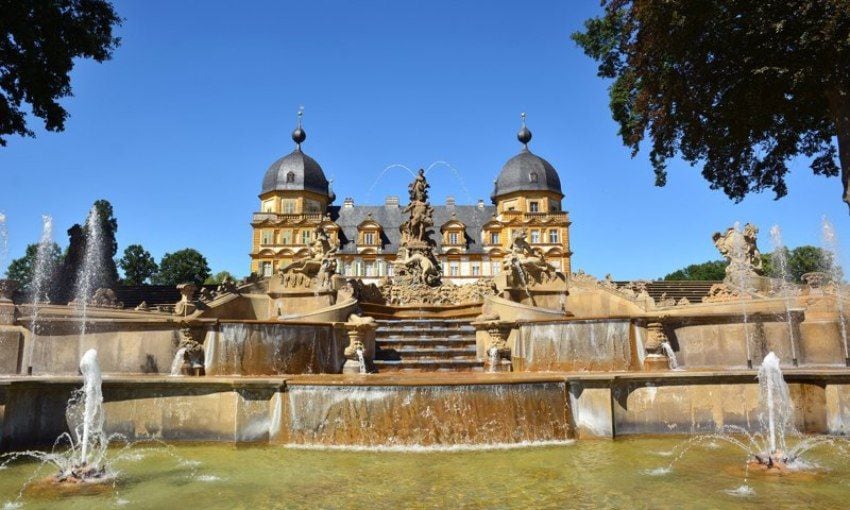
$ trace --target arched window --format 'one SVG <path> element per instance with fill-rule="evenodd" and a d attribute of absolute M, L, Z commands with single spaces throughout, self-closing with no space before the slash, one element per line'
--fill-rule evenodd
<path fill-rule="evenodd" d="M 286 183 L 294 183 L 295 178 L 295 174 L 291 171 L 286 174 Z"/>
<path fill-rule="evenodd" d="M 529 175 L 530 182 L 535 183 L 539 182 L 538 181 L 538 174 L 535 172 L 531 172 Z"/>

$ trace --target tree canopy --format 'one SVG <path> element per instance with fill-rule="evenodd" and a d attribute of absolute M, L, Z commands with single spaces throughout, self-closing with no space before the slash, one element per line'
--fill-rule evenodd
<path fill-rule="evenodd" d="M 219 284 L 223 282 L 226 278 L 230 278 L 233 282 L 237 280 L 231 273 L 227 271 L 220 271 L 211 276 L 207 277 L 203 284 Z"/>
<path fill-rule="evenodd" d="M 118 263 L 124 274 L 123 283 L 126 285 L 143 285 L 156 274 L 158 267 L 152 255 L 139 244 L 132 244 L 125 249 L 122 257 Z"/>
<path fill-rule="evenodd" d="M 159 270 L 154 278 L 154 283 L 160 285 L 175 285 L 183 283 L 193 283 L 201 285 L 210 274 L 210 269 L 204 256 L 196 250 L 189 248 L 170 253 L 166 253 L 162 258 L 159 265 Z"/>
<path fill-rule="evenodd" d="M 787 280 L 796 283 L 803 283 L 801 276 L 807 273 L 820 271 L 829 272 L 832 264 L 832 257 L 830 253 L 818 247 L 807 245 L 792 249 L 784 248 L 786 262 L 785 275 Z M 662 279 L 667 280 L 721 280 L 725 278 L 725 269 L 728 263 L 722 259 L 698 264 L 693 264 L 668 274 Z M 766 253 L 761 255 L 766 276 L 776 278 L 782 277 L 781 271 L 775 259 L 775 253 Z"/>
<path fill-rule="evenodd" d="M 697 264 L 693 264 L 666 275 L 663 279 L 666 280 L 722 280 L 725 276 L 725 270 L 727 263 L 722 260 L 715 260 Z"/>
<path fill-rule="evenodd" d="M 6 274 L 7 278 L 17 281 L 24 290 L 30 291 L 36 271 L 36 262 L 38 255 L 39 244 L 29 244 L 26 248 L 24 256 L 17 259 L 12 260 L 7 269 Z M 49 283 L 59 266 L 61 259 L 61 250 L 57 243 L 52 243 L 49 245 L 45 245 L 46 249 L 45 254 L 47 258 L 45 262 L 44 270 L 47 274 L 44 279 Z M 48 292 L 48 289 L 42 289 L 43 292 Z"/>
<path fill-rule="evenodd" d="M 826 176 L 838 176 L 840 161 L 844 201 L 850 206 L 850 0 L 703 0 L 698 2 L 687 0 L 602 0 L 604 15 L 585 21 L 585 30 L 572 36 L 588 55 L 598 61 L 598 76 L 615 80 L 609 89 L 611 110 L 624 144 L 636 155 L 647 134 L 652 144 L 649 156 L 659 187 L 666 183 L 666 162 L 677 154 L 692 165 L 700 165 L 712 189 L 720 189 L 737 202 L 749 193 L 771 189 L 777 199 L 787 195 L 788 160 L 801 155 L 810 158 L 813 173 Z"/>
<path fill-rule="evenodd" d="M 27 127 L 27 114 L 43 119 L 46 130 L 63 131 L 68 113 L 58 100 L 72 95 L 70 75 L 76 58 L 90 58 L 98 62 L 108 60 L 121 41 L 112 32 L 121 22 L 111 3 L 105 0 L 0 0 L 0 146 L 6 146 L 6 135 L 34 136 L 34 132 Z"/>

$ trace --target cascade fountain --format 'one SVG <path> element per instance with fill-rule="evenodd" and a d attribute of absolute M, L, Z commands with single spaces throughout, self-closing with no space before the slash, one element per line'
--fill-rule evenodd
<path fill-rule="evenodd" d="M 86 239 L 83 263 L 78 272 L 74 292 L 74 301 L 80 312 L 81 319 L 80 336 L 84 337 L 86 333 L 88 304 L 99 282 L 99 273 L 104 254 L 103 245 L 103 235 L 100 215 L 97 208 L 93 206 L 90 211 L 86 223 Z"/>
<path fill-rule="evenodd" d="M 838 239 L 833 226 L 825 215 L 822 221 L 822 235 L 824 248 L 829 255 L 829 264 L 828 271 L 835 286 L 835 303 L 838 314 L 840 332 L 843 345 L 846 366 L 850 367 L 850 347 L 848 347 L 848 336 L 845 311 L 844 308 L 844 298 L 841 286 L 843 281 L 843 272 L 841 266 L 838 248 Z"/>
<path fill-rule="evenodd" d="M 791 315 L 791 301 L 793 294 L 792 286 L 788 280 L 788 271 L 787 250 L 783 242 L 779 225 L 774 225 L 770 230 L 773 247 L 772 259 L 775 275 L 779 281 L 779 292 L 784 302 L 785 308 L 785 316 L 788 330 L 792 361 L 794 366 L 798 366 L 797 347 L 797 341 L 794 329 L 793 321 Z"/>
<path fill-rule="evenodd" d="M 52 254 L 53 242 L 53 218 L 48 215 L 42 215 L 42 232 L 36 253 L 35 263 L 33 269 L 31 294 L 32 304 L 30 327 L 32 338 L 28 351 L 28 359 L 31 365 L 35 349 L 36 339 L 39 332 L 39 320 L 40 304 L 49 302 L 48 286 L 52 279 L 54 271 Z"/>

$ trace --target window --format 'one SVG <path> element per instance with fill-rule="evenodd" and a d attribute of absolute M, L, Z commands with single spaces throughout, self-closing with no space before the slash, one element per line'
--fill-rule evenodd
<path fill-rule="evenodd" d="M 321 211 L 321 206 L 319 202 L 312 200 L 307 200 L 305 203 L 306 208 L 306 212 L 311 213 L 320 213 Z"/>
<path fill-rule="evenodd" d="M 457 262 L 454 262 L 450 263 L 450 268 L 449 274 L 454 277 L 459 276 L 460 272 L 459 269 L 459 265 Z"/>
<path fill-rule="evenodd" d="M 448 238 L 449 236 L 449 244 L 454 245 L 455 245 L 459 244 L 458 239 L 458 233 L 456 232 L 450 232 Z"/>
<path fill-rule="evenodd" d="M 535 172 L 531 172 L 529 175 L 530 182 L 535 183 L 539 182 L 538 181 L 538 174 Z"/>
<path fill-rule="evenodd" d="M 281 243 L 284 245 L 289 245 L 291 244 L 292 234 L 291 230 L 284 230 L 281 235 Z"/>
<path fill-rule="evenodd" d="M 363 241 L 365 245 L 374 245 L 375 235 L 373 232 L 367 232 L 363 234 Z"/>
<path fill-rule="evenodd" d="M 549 230 L 549 243 L 557 243 L 559 242 L 558 237 L 558 231 L 553 229 L 554 230 Z"/>
<path fill-rule="evenodd" d="M 273 232 L 271 231 L 264 230 L 263 232 L 262 230 L 261 240 L 261 244 L 266 245 L 274 244 L 273 243 Z"/>
<path fill-rule="evenodd" d="M 375 262 L 373 261 L 369 261 L 365 262 L 365 275 L 368 276 L 376 276 L 375 266 Z"/>
<path fill-rule="evenodd" d="M 498 245 L 500 242 L 500 237 L 498 232 L 491 232 L 490 235 L 490 244 L 494 245 Z"/>
<path fill-rule="evenodd" d="M 476 263 L 471 265 L 471 272 L 472 276 L 480 276 L 480 265 Z"/>
<path fill-rule="evenodd" d="M 530 238 L 530 242 L 533 243 L 540 243 L 540 231 L 538 230 L 532 230 L 531 233 Z"/>
<path fill-rule="evenodd" d="M 305 230 L 301 232 L 302 238 L 302 243 L 300 244 L 304 244 L 306 245 L 310 243 L 311 237 L 309 230 Z"/>
<path fill-rule="evenodd" d="M 291 171 L 286 174 L 286 183 L 294 183 L 295 179 L 295 174 Z"/>
<path fill-rule="evenodd" d="M 534 202 L 529 202 L 529 210 L 531 213 L 535 213 L 539 212 L 539 202 L 533 201 Z"/>
<path fill-rule="evenodd" d="M 291 199 L 286 199 L 281 201 L 281 205 L 283 213 L 288 214 L 294 214 L 296 207 L 296 201 Z"/>
<path fill-rule="evenodd" d="M 394 276 L 394 267 L 392 263 L 386 265 L 386 275 L 390 277 Z"/>
<path fill-rule="evenodd" d="M 270 277 L 272 274 L 272 263 L 270 262 L 262 262 L 261 265 L 261 273 L 263 277 Z"/>
<path fill-rule="evenodd" d="M 499 262 L 493 261 L 495 262 L 491 262 L 491 275 L 494 276 L 498 274 L 499 274 L 500 264 Z"/>
<path fill-rule="evenodd" d="M 274 211 L 274 203 L 273 199 L 268 201 L 264 202 L 262 208 L 263 212 L 269 213 Z"/>

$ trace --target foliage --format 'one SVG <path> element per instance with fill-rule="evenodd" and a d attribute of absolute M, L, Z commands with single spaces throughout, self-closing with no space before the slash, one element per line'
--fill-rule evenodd
<path fill-rule="evenodd" d="M 223 282 L 226 278 L 230 278 L 234 283 L 237 279 L 233 277 L 233 275 L 227 271 L 220 271 L 214 275 L 207 278 L 204 282 L 204 284 L 219 284 Z"/>
<path fill-rule="evenodd" d="M 29 244 L 26 249 L 24 256 L 17 259 L 12 260 L 7 269 L 6 274 L 7 278 L 18 281 L 23 290 L 30 290 L 33 281 L 38 253 L 39 244 Z M 47 249 L 46 253 L 48 258 L 45 267 L 45 271 L 47 272 L 46 281 L 51 281 L 53 276 L 58 268 L 61 260 L 61 250 L 57 243 L 52 243 Z"/>
<path fill-rule="evenodd" d="M 795 283 L 803 283 L 801 276 L 807 273 L 821 271 L 826 272 L 830 272 L 833 257 L 831 253 L 818 247 L 808 245 L 804 245 L 791 250 L 784 248 L 786 260 L 786 265 L 787 279 Z M 765 275 L 773 277 L 781 277 L 780 270 L 775 262 L 775 254 L 766 254 L 762 256 L 765 264 Z"/>
<path fill-rule="evenodd" d="M 101 240 L 104 251 L 99 255 L 101 259 L 99 267 L 102 274 L 98 279 L 99 284 L 97 288 L 103 287 L 110 288 L 118 281 L 118 274 L 115 259 L 117 253 L 118 247 L 116 236 L 118 228 L 117 221 L 113 213 L 113 208 L 110 202 L 101 198 L 95 202 L 93 206 L 99 216 L 100 224 L 102 230 L 101 235 Z"/>
<path fill-rule="evenodd" d="M 658 187 L 666 183 L 666 161 L 677 154 L 692 165 L 699 164 L 712 189 L 720 189 L 737 202 L 748 193 L 771 189 L 777 199 L 786 195 L 787 162 L 799 154 L 810 158 L 814 174 L 837 176 L 836 155 L 840 161 L 845 202 L 850 203 L 850 0 L 703 0 L 698 2 L 687 0 L 602 0 L 604 15 L 585 21 L 585 30 L 572 36 L 585 53 L 598 62 L 598 76 L 615 80 L 609 89 L 611 114 L 619 124 L 619 134 L 635 156 L 647 133 L 651 141 L 650 159 Z"/>
<path fill-rule="evenodd" d="M 132 244 L 125 249 L 122 257 L 118 263 L 124 274 L 123 284 L 127 285 L 143 285 L 157 273 L 158 266 L 151 254 L 138 244 Z"/>
<path fill-rule="evenodd" d="M 76 58 L 90 58 L 100 62 L 110 59 L 113 51 L 120 43 L 120 38 L 113 36 L 113 29 L 120 25 L 121 21 L 110 2 L 105 0 L 0 0 L 0 146 L 6 146 L 5 135 L 35 136 L 26 123 L 28 112 L 43 120 L 47 131 L 63 131 L 68 113 L 60 103 L 60 99 L 72 95 L 70 75 Z M 24 103 L 30 107 L 21 110 Z"/>
<path fill-rule="evenodd" d="M 191 282 L 200 285 L 210 274 L 210 269 L 204 256 L 194 249 L 187 248 L 173 253 L 166 253 L 162 258 L 159 265 L 159 270 L 153 279 L 155 284 L 162 285 L 174 285 Z"/>
<path fill-rule="evenodd" d="M 709 261 L 699 264 L 693 264 L 666 275 L 663 279 L 666 280 L 722 280 L 725 276 L 725 269 L 727 265 L 726 261 L 719 260 Z"/>

